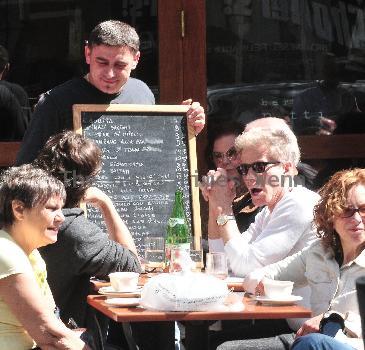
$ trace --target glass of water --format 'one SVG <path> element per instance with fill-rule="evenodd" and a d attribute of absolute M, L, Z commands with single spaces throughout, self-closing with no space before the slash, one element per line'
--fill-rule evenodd
<path fill-rule="evenodd" d="M 144 241 L 145 251 L 145 257 L 146 265 L 150 268 L 155 268 L 162 267 L 164 266 L 165 256 L 165 242 L 164 237 L 160 236 L 147 236 L 149 237 L 145 237 Z"/>
<path fill-rule="evenodd" d="M 205 269 L 206 273 L 213 275 L 218 278 L 221 279 L 226 279 L 228 275 L 228 269 L 227 258 L 224 252 L 214 252 L 210 253 L 206 253 L 206 264 Z"/>

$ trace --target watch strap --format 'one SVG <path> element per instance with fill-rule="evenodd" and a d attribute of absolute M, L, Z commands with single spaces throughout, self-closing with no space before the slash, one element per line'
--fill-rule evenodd
<path fill-rule="evenodd" d="M 327 323 L 331 322 L 336 323 L 339 325 L 340 329 L 344 330 L 345 328 L 345 323 L 343 317 L 339 314 L 335 312 L 326 312 L 320 322 L 319 327 L 320 334 L 324 332 L 324 327 L 325 327 Z"/>
<path fill-rule="evenodd" d="M 235 220 L 235 216 L 231 214 L 229 215 L 225 214 L 221 214 L 217 216 L 216 222 L 218 226 L 223 226 L 230 220 Z"/>

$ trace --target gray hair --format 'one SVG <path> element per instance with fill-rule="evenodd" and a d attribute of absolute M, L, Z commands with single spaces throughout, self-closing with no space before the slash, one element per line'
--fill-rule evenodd
<path fill-rule="evenodd" d="M 108 20 L 98 24 L 91 32 L 88 41 L 88 45 L 90 49 L 93 46 L 101 45 L 116 46 L 127 46 L 135 53 L 139 50 L 140 42 L 139 37 L 135 29 L 129 25 L 123 22 L 116 20 Z"/>
<path fill-rule="evenodd" d="M 45 171 L 30 164 L 26 164 L 18 167 L 12 167 L 4 171 L 0 177 L 0 226 L 13 224 L 15 218 L 14 217 L 12 207 L 12 201 L 17 200 L 21 201 L 27 209 L 46 203 L 52 196 L 59 196 L 65 201 L 66 193 L 63 184 Z"/>
<path fill-rule="evenodd" d="M 263 146 L 268 150 L 268 154 L 274 159 L 281 162 L 290 162 L 296 167 L 300 160 L 300 152 L 296 136 L 289 127 L 285 128 L 273 128 L 255 127 L 244 132 L 236 138 L 235 145 L 238 151 L 244 151 L 248 148 L 254 148 L 256 149 Z"/>

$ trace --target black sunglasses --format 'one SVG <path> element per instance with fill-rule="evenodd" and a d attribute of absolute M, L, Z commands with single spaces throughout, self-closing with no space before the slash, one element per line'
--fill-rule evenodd
<path fill-rule="evenodd" d="M 251 164 L 243 164 L 239 165 L 236 169 L 241 176 L 247 175 L 250 168 L 256 173 L 262 173 L 266 171 L 266 167 L 269 165 L 279 164 L 281 162 L 275 161 L 277 162 L 268 162 L 258 161 L 260 162 L 255 162 Z"/>
<path fill-rule="evenodd" d="M 353 216 L 357 211 L 363 219 L 365 216 L 365 207 L 355 208 L 351 208 L 347 207 L 349 208 L 344 208 L 340 216 L 344 218 L 349 218 Z"/>

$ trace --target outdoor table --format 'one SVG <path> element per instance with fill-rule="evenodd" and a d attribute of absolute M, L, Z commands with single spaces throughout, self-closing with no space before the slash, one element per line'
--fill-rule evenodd
<path fill-rule="evenodd" d="M 185 328 L 185 346 L 187 350 L 194 349 L 208 349 L 209 342 L 208 339 L 208 328 L 211 320 L 235 320 L 260 319 L 306 318 L 311 317 L 311 311 L 299 305 L 281 306 L 266 306 L 258 304 L 255 300 L 245 297 L 243 301 L 246 308 L 242 311 L 216 311 L 194 312 L 168 312 L 148 310 L 140 307 L 115 307 L 107 305 L 104 301 L 107 296 L 99 295 L 89 295 L 87 301 L 91 306 L 110 318 L 117 322 L 137 322 L 176 321 L 180 321 L 184 322 Z M 168 336 L 166 340 L 171 337 L 173 342 L 173 334 Z"/>

